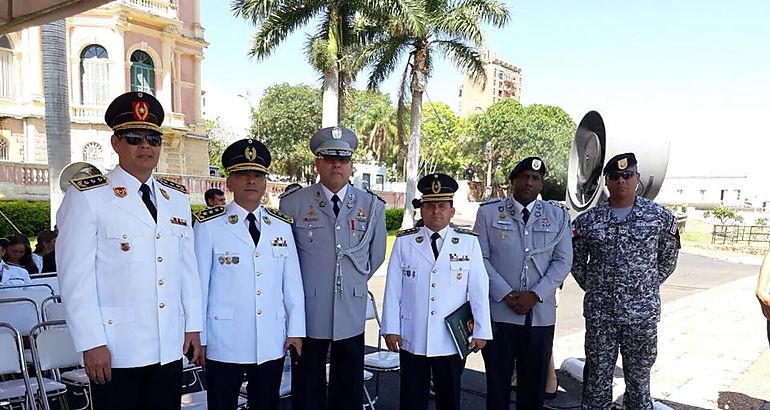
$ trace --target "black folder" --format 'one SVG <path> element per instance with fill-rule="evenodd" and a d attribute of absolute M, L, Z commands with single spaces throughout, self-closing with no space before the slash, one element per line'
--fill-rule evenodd
<path fill-rule="evenodd" d="M 466 302 L 447 316 L 444 320 L 448 328 L 453 341 L 462 360 L 472 352 L 469 346 L 470 340 L 473 330 L 473 317 L 471 309 L 470 302 Z"/>

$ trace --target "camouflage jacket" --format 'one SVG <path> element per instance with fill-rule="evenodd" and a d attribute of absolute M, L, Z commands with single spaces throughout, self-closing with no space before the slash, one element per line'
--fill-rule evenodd
<path fill-rule="evenodd" d="M 657 321 L 660 317 L 660 298 L 659 287 L 675 269 L 680 245 L 676 219 L 673 214 L 661 206 L 638 196 L 631 211 L 623 221 L 614 217 L 607 200 L 577 217 L 573 224 L 573 257 L 572 273 L 580 287 L 585 290 L 584 305 L 584 317 L 593 320 L 611 320 L 619 324 L 630 324 L 653 320 Z"/>

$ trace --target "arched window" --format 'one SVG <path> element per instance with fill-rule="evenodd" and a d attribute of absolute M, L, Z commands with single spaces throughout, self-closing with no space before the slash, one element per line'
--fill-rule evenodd
<path fill-rule="evenodd" d="M 96 165 L 102 165 L 103 161 L 103 151 L 102 147 L 99 143 L 91 142 L 84 145 L 83 150 L 83 161 Z"/>
<path fill-rule="evenodd" d="M 109 63 L 107 50 L 102 46 L 93 44 L 86 47 L 81 53 L 80 66 L 81 78 L 82 104 L 87 105 L 106 105 L 109 101 Z"/>
<path fill-rule="evenodd" d="M 7 36 L 3 35 L 0 38 L 0 97 L 7 98 L 15 98 L 15 86 L 16 70 L 15 61 L 10 41 Z"/>
<path fill-rule="evenodd" d="M 155 73 L 154 64 L 150 56 L 145 52 L 137 50 L 138 51 L 133 52 L 130 59 L 131 63 L 131 90 L 146 92 L 153 95 L 155 94 Z"/>

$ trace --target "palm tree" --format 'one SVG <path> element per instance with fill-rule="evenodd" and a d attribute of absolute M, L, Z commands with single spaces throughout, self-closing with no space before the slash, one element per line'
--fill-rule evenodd
<path fill-rule="evenodd" d="M 421 3 L 424 8 L 423 26 L 417 30 L 410 29 L 393 15 L 385 22 L 388 29 L 380 37 L 363 48 L 360 53 L 360 64 L 368 64 L 372 66 L 368 84 L 368 88 L 375 89 L 393 72 L 402 56 L 408 53 L 407 64 L 402 75 L 398 106 L 398 125 L 400 142 L 404 139 L 407 87 L 411 96 L 410 119 L 410 137 L 407 149 L 405 210 L 402 228 L 410 227 L 414 224 L 412 200 L 415 196 L 419 164 L 421 113 L 423 95 L 427 81 L 431 74 L 434 55 L 438 53 L 451 59 L 456 67 L 477 80 L 484 80 L 486 76 L 483 60 L 477 49 L 483 45 L 482 24 L 490 24 L 495 27 L 503 27 L 509 21 L 509 11 L 501 0 L 425 0 Z"/>
<path fill-rule="evenodd" d="M 320 22 L 315 33 L 308 38 L 306 49 L 310 63 L 323 74 L 323 110 L 322 127 L 338 125 L 341 111 L 348 89 L 360 67 L 353 64 L 355 60 L 348 56 L 347 52 L 351 46 L 372 37 L 378 31 L 366 24 L 368 20 L 379 21 L 386 15 L 397 16 L 406 27 L 415 28 L 420 24 L 420 16 L 411 13 L 420 9 L 413 5 L 418 0 L 302 0 L 233 0 L 231 8 L 236 16 L 244 18 L 259 27 L 249 52 L 250 56 L 259 60 L 267 58 L 287 36 L 320 15 Z"/>
<path fill-rule="evenodd" d="M 70 117 L 68 82 L 67 75 L 66 36 L 65 23 L 63 19 L 41 26 L 42 59 L 47 149 L 47 153 L 49 168 L 49 188 L 51 207 L 51 222 L 55 224 L 55 215 L 63 198 L 63 194 L 59 188 L 58 179 L 62 170 L 71 160 Z"/>

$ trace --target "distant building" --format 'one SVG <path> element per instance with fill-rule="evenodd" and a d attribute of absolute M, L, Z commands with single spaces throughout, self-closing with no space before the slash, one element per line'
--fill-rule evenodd
<path fill-rule="evenodd" d="M 118 0 L 66 19 L 72 161 L 87 161 L 106 169 L 114 168 L 118 159 L 110 145 L 111 130 L 103 123 L 104 111 L 113 98 L 129 90 L 141 91 L 156 95 L 165 109 L 163 153 L 157 168 L 158 172 L 178 175 L 209 176 L 207 141 L 201 113 L 201 63 L 206 45 L 200 20 L 200 0 L 177 1 L 167 0 Z M 34 167 L 47 163 L 47 155 L 40 27 L 31 27 L 18 32 L 0 36 L 0 167 Z"/>
<path fill-rule="evenodd" d="M 460 89 L 460 108 L 461 116 L 467 116 L 485 109 L 500 99 L 513 98 L 519 101 L 521 96 L 521 68 L 501 60 L 489 50 L 482 49 L 480 52 L 483 58 L 486 75 L 486 82 L 474 81 L 471 77 L 466 77 Z"/>

